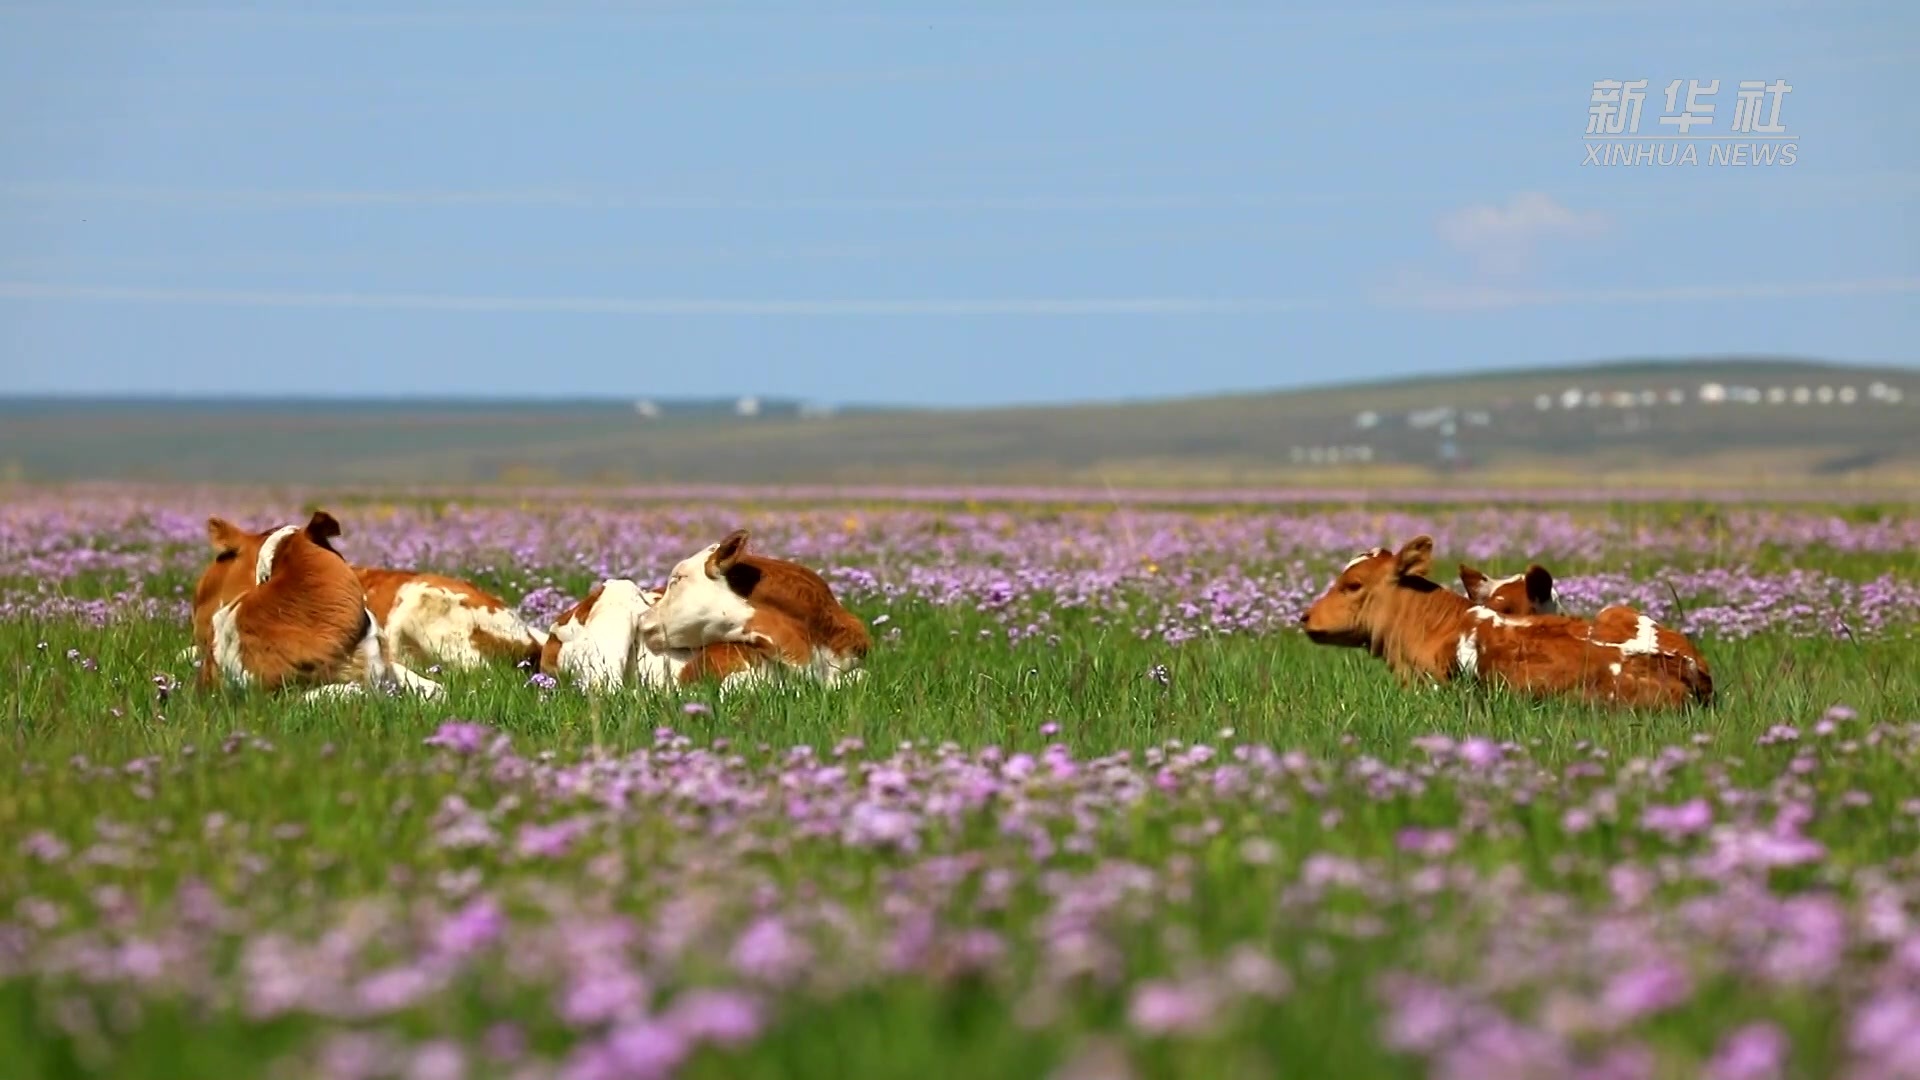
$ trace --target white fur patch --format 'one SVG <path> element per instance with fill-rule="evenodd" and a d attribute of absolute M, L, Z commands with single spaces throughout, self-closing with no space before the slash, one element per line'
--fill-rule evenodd
<path fill-rule="evenodd" d="M 1519 617 L 1515 618 L 1503 616 L 1489 608 L 1476 605 L 1470 609 L 1475 618 L 1483 622 L 1490 622 L 1497 627 L 1512 628 L 1529 626 L 1533 625 L 1533 621 L 1527 617 Z"/>
<path fill-rule="evenodd" d="M 1619 662 L 1614 662 L 1609 665 L 1609 670 L 1612 675 L 1617 677 L 1621 675 L 1623 671 L 1623 665 Z"/>
<path fill-rule="evenodd" d="M 1360 553 L 1347 562 L 1341 569 L 1342 573 L 1356 565 L 1368 559 L 1383 555 L 1389 554 L 1388 549 L 1376 547 Z"/>
<path fill-rule="evenodd" d="M 241 600 L 237 599 L 217 609 L 211 618 L 213 660 L 219 673 L 225 678 L 242 686 L 249 685 L 252 677 L 244 666 L 241 649 L 241 640 L 237 624 L 238 611 Z"/>
<path fill-rule="evenodd" d="M 1455 652 L 1455 665 L 1459 674 L 1473 676 L 1478 675 L 1477 627 L 1470 627 L 1457 638 Z"/>
<path fill-rule="evenodd" d="M 256 584 L 264 583 L 269 579 L 279 547 L 286 538 L 299 531 L 301 527 L 296 525 L 288 525 L 276 530 L 264 541 L 257 558 L 255 576 Z"/>
<path fill-rule="evenodd" d="M 1624 656 L 1656 654 L 1660 652 L 1658 641 L 1658 624 L 1647 615 L 1640 615 L 1635 637 L 1619 644 L 1619 649 Z"/>
<path fill-rule="evenodd" d="M 367 626 L 353 650 L 362 667 L 366 681 L 373 685 L 381 685 L 386 681 L 388 673 L 380 635 L 380 624 L 370 610 L 366 610 Z"/>
<path fill-rule="evenodd" d="M 413 581 L 398 587 L 385 630 L 390 649 L 398 652 L 402 644 L 442 665 L 457 669 L 474 669 L 488 662 L 472 638 L 476 632 L 499 640 L 544 643 L 545 636 L 536 634 L 508 609 L 489 609 L 470 603 L 466 594 L 427 582 Z"/>
<path fill-rule="evenodd" d="M 652 609 L 656 590 L 644 590 L 628 579 L 609 579 L 600 583 L 600 595 L 584 620 L 556 626 L 552 636 L 561 642 L 557 660 L 560 673 L 590 692 L 624 688 L 630 675 L 637 684 L 659 689 L 671 688 L 692 654 L 677 650 L 655 652 L 645 647 L 637 631 L 643 616 Z"/>
<path fill-rule="evenodd" d="M 438 683 L 414 672 L 403 664 L 392 663 L 385 665 L 387 672 L 402 689 L 426 699 L 438 699 L 444 695 L 444 688 Z"/>

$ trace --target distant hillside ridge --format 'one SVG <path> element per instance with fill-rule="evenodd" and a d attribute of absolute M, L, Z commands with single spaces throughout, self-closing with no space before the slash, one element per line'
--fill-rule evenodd
<path fill-rule="evenodd" d="M 775 398 L 543 400 L 0 398 L 0 479 L 33 482 L 97 480 L 317 484 L 1110 484 L 1138 487 L 1464 483 L 1481 486 L 1656 483 L 1686 487 L 1920 484 L 1920 370 L 1778 357 L 1710 357 L 1409 376 L 1329 386 L 1151 400 L 986 408 L 907 408 L 874 403 L 838 405 Z"/>

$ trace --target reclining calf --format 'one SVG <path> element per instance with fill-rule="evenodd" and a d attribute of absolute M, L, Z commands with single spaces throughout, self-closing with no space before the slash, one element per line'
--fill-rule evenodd
<path fill-rule="evenodd" d="M 262 687 L 270 691 L 306 686 L 308 697 L 355 694 L 365 686 L 382 686 L 391 681 L 425 697 L 440 696 L 439 685 L 391 662 L 358 576 L 329 542 L 341 533 L 335 518 L 320 510 L 304 526 L 288 525 L 252 534 L 216 516 L 208 520 L 208 536 L 216 554 L 197 584 L 193 604 L 193 635 L 201 658 L 198 685 L 210 689 L 221 683 Z"/>
<path fill-rule="evenodd" d="M 1309 638 L 1318 644 L 1367 648 L 1405 682 L 1423 676 L 1443 684 L 1458 676 L 1500 683 L 1533 698 L 1573 695 L 1588 701 L 1629 708 L 1712 704 L 1712 677 L 1689 642 L 1643 616 L 1635 615 L 1634 634 L 1623 640 L 1607 640 L 1621 628 L 1612 621 L 1590 622 L 1562 615 L 1503 616 L 1431 581 L 1432 540 L 1423 534 L 1396 552 L 1379 547 L 1354 558 L 1300 619 Z"/>
<path fill-rule="evenodd" d="M 833 687 L 863 678 L 871 637 L 865 623 L 841 605 L 822 576 L 799 563 L 749 553 L 747 530 L 737 530 L 676 565 L 658 600 L 647 607 L 638 624 L 644 648 L 653 652 L 726 649 L 720 652 L 705 651 L 696 661 L 701 676 L 731 677 L 734 665 L 750 662 L 775 674 L 801 674 Z"/>
<path fill-rule="evenodd" d="M 1501 616 L 1513 618 L 1563 613 L 1554 590 L 1554 582 L 1549 570 L 1534 562 L 1523 574 L 1496 580 L 1465 564 L 1460 565 L 1461 582 L 1470 601 Z M 1664 651 L 1689 658 L 1704 671 L 1707 666 L 1703 656 L 1686 636 L 1662 625 L 1628 605 L 1607 605 L 1594 616 L 1591 639 L 1599 643 L 1628 646 L 1639 651 Z"/>
<path fill-rule="evenodd" d="M 539 663 L 546 636 L 525 624 L 505 602 L 469 582 L 442 575 L 404 570 L 356 566 L 355 570 L 367 594 L 369 607 L 379 622 L 391 656 L 399 661 L 434 664 L 456 670 L 473 670 L 495 661 Z"/>
<path fill-rule="evenodd" d="M 716 680 L 722 693 L 767 680 L 777 670 L 774 660 L 758 644 L 718 643 L 690 649 L 653 649 L 643 642 L 639 627 L 642 616 L 660 600 L 664 590 L 643 588 L 629 579 L 609 579 L 596 584 L 581 602 L 562 614 L 548 633 L 538 666 L 541 672 L 594 692 L 623 689 L 627 684 L 662 690 Z"/>

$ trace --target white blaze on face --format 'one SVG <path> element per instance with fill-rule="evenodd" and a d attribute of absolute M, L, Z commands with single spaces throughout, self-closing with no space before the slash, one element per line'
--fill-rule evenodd
<path fill-rule="evenodd" d="M 1341 569 L 1340 574 L 1368 559 L 1390 553 L 1384 548 L 1374 548 L 1361 553 L 1352 558 Z"/>
<path fill-rule="evenodd" d="M 273 564 L 279 547 L 285 539 L 300 530 L 300 526 L 289 525 L 276 530 L 263 543 L 257 558 L 255 576 L 256 583 L 265 583 L 270 577 Z"/>
<path fill-rule="evenodd" d="M 692 649 L 715 643 L 753 641 L 746 626 L 755 614 L 753 607 L 730 588 L 723 577 L 710 576 L 707 570 L 708 558 L 719 549 L 716 543 L 675 565 L 661 599 L 649 608 L 638 627 L 649 650 Z"/>

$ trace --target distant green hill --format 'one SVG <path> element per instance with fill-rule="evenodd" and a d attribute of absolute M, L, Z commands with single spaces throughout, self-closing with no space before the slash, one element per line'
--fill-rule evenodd
<path fill-rule="evenodd" d="M 1718 358 L 1632 361 L 1568 368 L 1484 372 L 1204 398 L 970 410 L 854 408 L 813 416 L 794 402 L 761 400 L 754 416 L 735 415 L 734 401 L 657 402 L 655 415 L 642 415 L 633 401 L 243 401 L 14 399 L 0 400 L 0 466 L 11 479 L 329 483 L 875 483 L 1357 484 L 1465 477 L 1484 484 L 1655 482 L 1683 485 L 1920 484 L 1920 371 L 1795 360 Z"/>

